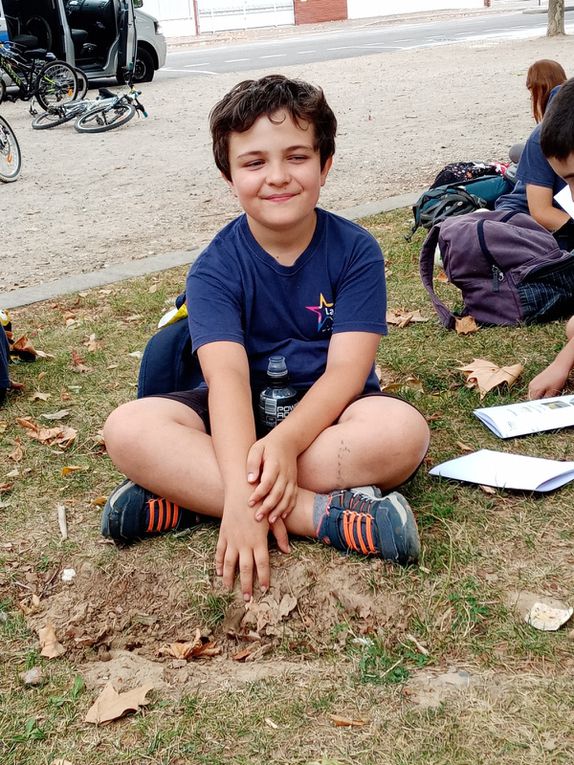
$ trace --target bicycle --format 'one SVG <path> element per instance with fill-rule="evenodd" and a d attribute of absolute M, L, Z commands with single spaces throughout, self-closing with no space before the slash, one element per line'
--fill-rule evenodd
<path fill-rule="evenodd" d="M 24 55 L 22 46 L 12 42 L 0 43 L 0 101 L 7 99 L 13 101 L 18 99 L 27 100 L 35 98 L 41 107 L 46 111 L 50 105 L 75 100 L 81 87 L 75 69 L 65 62 L 56 59 L 54 55 L 42 49 L 42 57 L 34 57 L 27 60 Z M 6 85 L 1 76 L 2 72 L 7 74 L 18 88 L 18 94 L 12 95 L 7 92 Z M 31 106 L 31 114 L 36 112 Z"/>
<path fill-rule="evenodd" d="M 31 124 L 33 129 L 40 130 L 49 129 L 65 123 L 77 118 L 93 108 L 111 103 L 118 98 L 118 94 L 111 91 L 106 88 L 99 88 L 98 95 L 95 99 L 84 99 L 66 102 L 54 106 L 50 106 L 48 110 L 35 117 Z"/>
<path fill-rule="evenodd" d="M 128 93 L 120 94 L 115 93 L 105 88 L 101 88 L 97 99 L 69 102 L 50 107 L 46 112 L 36 117 L 31 124 L 34 129 L 48 129 L 72 120 L 76 118 L 74 126 L 79 133 L 91 133 L 104 132 L 122 126 L 132 119 L 136 112 L 141 112 L 144 117 L 148 116 L 143 106 L 138 99 L 142 92 L 131 89 Z"/>
<path fill-rule="evenodd" d="M 17 180 L 20 174 L 21 168 L 21 155 L 19 145 L 13 130 L 7 121 L 0 115 L 0 181 L 8 183 Z"/>

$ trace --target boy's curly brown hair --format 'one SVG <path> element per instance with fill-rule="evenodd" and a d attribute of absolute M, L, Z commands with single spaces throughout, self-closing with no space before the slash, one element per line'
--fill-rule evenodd
<path fill-rule="evenodd" d="M 211 111 L 209 116 L 213 150 L 215 161 L 218 168 L 227 179 L 231 180 L 229 157 L 229 137 L 232 132 L 244 132 L 250 129 L 258 118 L 264 115 L 270 118 L 278 111 L 283 110 L 287 112 L 298 126 L 306 128 L 310 124 L 314 126 L 315 149 L 319 151 L 322 170 L 327 160 L 335 153 L 336 117 L 327 102 L 322 89 L 300 80 L 290 79 L 282 75 L 269 75 L 257 80 L 246 80 L 239 83 L 220 100 Z"/>

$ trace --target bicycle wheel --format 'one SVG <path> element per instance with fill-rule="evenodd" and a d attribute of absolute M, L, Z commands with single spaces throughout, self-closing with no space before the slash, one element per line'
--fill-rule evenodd
<path fill-rule="evenodd" d="M 41 107 L 46 111 L 49 106 L 71 101 L 76 99 L 79 87 L 77 78 L 74 69 L 66 63 L 61 61 L 54 61 L 46 64 L 42 67 L 37 77 L 35 95 Z"/>
<path fill-rule="evenodd" d="M 71 108 L 64 110 L 60 108 L 54 111 L 49 110 L 38 115 L 32 122 L 32 128 L 39 130 L 48 129 L 65 123 L 75 118 L 77 118 L 80 111 Z"/>
<path fill-rule="evenodd" d="M 19 145 L 12 129 L 6 120 L 0 116 L 0 181 L 5 182 L 14 182 L 18 177 L 21 170 L 21 155 Z"/>
<path fill-rule="evenodd" d="M 89 85 L 87 77 L 83 70 L 79 68 L 74 66 L 73 68 L 78 82 L 78 90 L 76 98 L 78 100 L 84 99 L 87 93 Z"/>
<path fill-rule="evenodd" d="M 132 104 L 123 102 L 119 102 L 114 105 L 98 107 L 89 111 L 78 119 L 74 126 L 77 131 L 81 133 L 93 133 L 104 132 L 122 126 L 132 119 L 135 114 L 136 110 Z"/>

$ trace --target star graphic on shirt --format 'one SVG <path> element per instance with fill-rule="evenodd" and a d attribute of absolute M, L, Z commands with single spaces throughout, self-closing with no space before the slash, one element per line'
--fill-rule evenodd
<path fill-rule="evenodd" d="M 318 324 L 317 329 L 319 332 L 328 330 L 332 325 L 334 313 L 334 302 L 328 302 L 322 293 L 320 293 L 319 305 L 315 306 L 306 306 L 306 309 L 316 314 L 318 318 Z"/>

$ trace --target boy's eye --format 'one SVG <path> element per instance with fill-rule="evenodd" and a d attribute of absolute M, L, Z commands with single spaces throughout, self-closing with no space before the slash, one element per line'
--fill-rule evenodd
<path fill-rule="evenodd" d="M 308 156 L 304 155 L 293 155 L 288 158 L 292 161 L 301 162 L 306 160 Z"/>
<path fill-rule="evenodd" d="M 255 168 L 261 166 L 263 163 L 263 161 L 258 159 L 259 160 L 253 160 L 244 164 L 245 167 L 250 168 Z"/>

